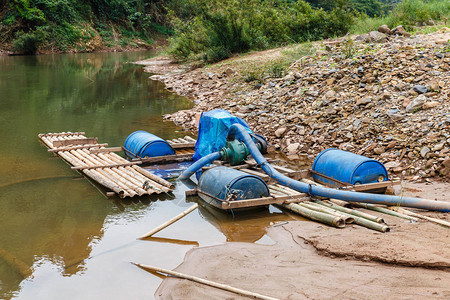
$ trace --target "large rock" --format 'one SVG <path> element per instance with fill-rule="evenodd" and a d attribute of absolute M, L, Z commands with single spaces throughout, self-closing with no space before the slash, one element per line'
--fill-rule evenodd
<path fill-rule="evenodd" d="M 392 34 L 406 36 L 406 37 L 410 37 L 412 35 L 406 31 L 403 27 L 404 26 L 400 25 L 398 26 L 393 29 L 392 30 Z"/>
<path fill-rule="evenodd" d="M 423 104 L 427 101 L 427 97 L 424 95 L 419 95 L 419 96 L 414 99 L 414 100 L 410 102 L 406 108 L 407 113 L 408 112 L 412 112 L 416 109 L 422 107 Z"/>
<path fill-rule="evenodd" d="M 372 31 L 370 32 L 369 33 L 369 38 L 371 42 L 380 43 L 385 42 L 387 38 L 388 37 L 384 34 L 380 32 L 376 31 Z"/>
<path fill-rule="evenodd" d="M 381 25 L 378 29 L 379 32 L 390 35 L 391 33 L 392 35 L 392 32 L 388 26 L 386 25 Z"/>

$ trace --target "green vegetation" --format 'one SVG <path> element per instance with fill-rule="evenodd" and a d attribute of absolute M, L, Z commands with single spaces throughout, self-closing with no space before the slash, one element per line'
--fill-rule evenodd
<path fill-rule="evenodd" d="M 216 1 L 202 0 L 180 1 L 187 10 L 170 11 L 171 18 L 174 31 L 174 35 L 170 40 L 170 53 L 179 59 L 201 59 L 207 62 L 213 62 L 224 59 L 235 53 L 245 52 L 251 50 L 258 50 L 289 43 L 296 43 L 326 38 L 346 34 L 352 23 L 352 17 L 345 7 L 345 1 L 336 1 L 341 4 L 327 12 L 322 9 L 314 9 L 303 0 L 290 2 L 278 0 L 267 1 L 253 0 L 220 0 Z"/>
<path fill-rule="evenodd" d="M 372 30 L 376 30 L 381 25 L 385 24 L 392 28 L 396 26 L 401 25 L 408 29 L 412 29 L 412 26 L 433 25 L 434 21 L 438 21 L 442 19 L 448 19 L 450 16 L 450 1 L 446 0 L 429 0 L 425 1 L 419 0 L 403 0 L 394 6 L 394 8 L 389 13 L 379 17 L 370 17 L 365 14 L 361 14 L 357 19 L 351 30 L 354 33 L 366 33 Z"/>
<path fill-rule="evenodd" d="M 123 46 L 128 46 L 137 40 L 143 45 L 152 43 L 152 36 L 158 33 L 163 34 L 168 34 L 169 30 L 166 26 L 166 12 L 161 1 L 123 0 L 113 0 L 109 1 L 101 0 L 80 1 L 72 0 L 2 0 L 0 4 L 0 42 L 12 45 L 13 51 L 32 54 L 39 48 L 43 50 L 53 51 L 87 51 L 96 49 L 103 45 L 108 47 Z"/>
<path fill-rule="evenodd" d="M 131 47 L 141 47 L 151 44 L 155 38 L 169 40 L 168 53 L 180 61 L 195 60 L 209 63 L 219 61 L 238 53 L 323 39 L 343 35 L 347 33 L 366 33 L 384 24 L 392 28 L 401 24 L 408 30 L 413 32 L 427 32 L 434 29 L 417 29 L 422 25 L 434 25 L 435 21 L 447 20 L 450 15 L 450 1 L 446 0 L 255 0 L 112 0 L 91 0 L 87 1 L 65 0 L 0 0 L 0 44 L 2 49 L 12 50 L 18 53 L 32 54 L 37 51 L 60 52 L 74 51 L 78 52 L 93 51 L 100 48 Z"/>

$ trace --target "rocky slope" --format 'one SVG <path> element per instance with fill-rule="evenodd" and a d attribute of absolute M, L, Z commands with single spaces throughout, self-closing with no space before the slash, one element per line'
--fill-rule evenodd
<path fill-rule="evenodd" d="M 397 177 L 412 179 L 435 177 L 450 179 L 450 29 L 444 27 L 439 32 L 411 37 L 394 35 L 374 34 L 317 43 L 314 47 L 319 48 L 313 56 L 306 56 L 292 63 L 286 75 L 280 78 L 265 77 L 259 83 L 243 81 L 243 67 L 281 56 L 280 52 L 264 52 L 234 59 L 206 68 L 177 70 L 151 77 L 165 82 L 167 88 L 192 99 L 196 106 L 191 110 L 178 112 L 166 118 L 190 130 L 196 131 L 195 121 L 198 113 L 216 108 L 225 109 L 246 120 L 254 131 L 264 135 L 275 148 L 284 150 L 293 157 L 306 156 L 312 160 L 321 150 L 332 147 L 350 151 L 380 160 Z M 162 69 L 154 65 L 148 68 L 151 73 Z"/>

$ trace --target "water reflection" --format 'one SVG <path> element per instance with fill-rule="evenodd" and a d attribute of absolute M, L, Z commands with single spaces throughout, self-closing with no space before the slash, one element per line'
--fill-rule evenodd
<path fill-rule="evenodd" d="M 294 218 L 273 207 L 257 209 L 246 212 L 241 212 L 234 214 L 221 211 L 202 202 L 199 207 L 200 213 L 203 217 L 225 235 L 227 242 L 245 242 L 254 243 L 262 239 L 266 233 L 266 228 L 278 222 L 295 220 Z"/>
<path fill-rule="evenodd" d="M 99 137 L 100 143 L 107 142 L 111 146 L 119 146 L 132 131 L 143 129 L 167 139 L 185 136 L 173 123 L 163 123 L 162 114 L 189 108 L 191 104 L 188 100 L 167 92 L 160 83 L 149 80 L 142 67 L 124 63 L 149 57 L 150 53 L 100 53 L 102 54 L 49 55 L 22 57 L 0 57 L 0 138 L 3 142 L 0 151 L 0 216 L 2 228 L 0 232 L 0 298 L 37 299 L 100 299 L 104 298 L 125 299 L 153 298 L 153 294 L 162 279 L 150 276 L 129 263 L 135 262 L 173 269 L 183 261 L 185 253 L 194 247 L 214 245 L 228 241 L 270 243 L 265 234 L 266 228 L 275 222 L 294 219 L 273 208 L 253 214 L 231 215 L 203 206 L 147 240 L 135 239 L 193 205 L 185 200 L 185 191 L 191 188 L 177 181 L 174 193 L 133 199 L 105 198 L 88 180 L 72 170 L 61 159 L 53 157 L 37 139 L 38 132 L 85 131 L 87 136 Z"/>

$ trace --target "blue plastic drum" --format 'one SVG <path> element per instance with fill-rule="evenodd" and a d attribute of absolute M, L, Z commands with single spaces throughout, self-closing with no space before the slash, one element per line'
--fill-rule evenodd
<path fill-rule="evenodd" d="M 139 130 L 141 131 L 136 131 L 129 135 L 125 141 L 124 146 L 126 155 L 132 158 L 141 157 L 153 157 L 158 156 L 171 155 L 176 154 L 174 150 L 168 142 L 152 134 L 145 131 Z"/>
<path fill-rule="evenodd" d="M 333 148 L 322 151 L 316 158 L 313 164 L 312 170 L 316 172 L 332 178 L 338 181 L 354 185 L 380 182 L 389 180 L 388 173 L 382 162 L 349 152 Z M 329 186 L 333 186 L 337 187 L 342 185 L 335 181 L 313 173 L 314 180 Z"/>
<path fill-rule="evenodd" d="M 227 200 L 230 195 L 235 200 L 252 199 L 257 198 L 268 197 L 270 194 L 269 189 L 264 180 L 256 176 L 245 173 L 241 171 L 230 168 L 219 166 L 220 167 L 215 167 L 203 172 L 199 180 L 198 189 L 206 194 L 213 196 L 214 199 Z M 200 197 L 204 198 L 203 194 L 199 193 Z"/>

